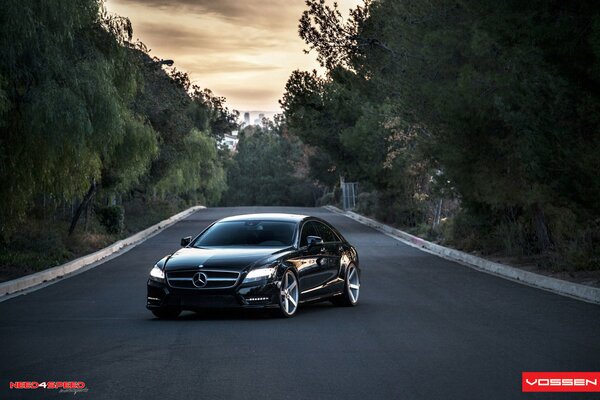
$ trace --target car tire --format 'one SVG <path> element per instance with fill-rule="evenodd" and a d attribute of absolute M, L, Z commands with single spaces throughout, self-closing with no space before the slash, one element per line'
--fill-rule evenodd
<path fill-rule="evenodd" d="M 350 264 L 347 269 L 346 272 L 344 288 L 343 293 L 339 295 L 332 298 L 331 301 L 336 305 L 350 307 L 357 305 L 359 297 L 360 291 L 360 274 L 358 268 L 354 264 Z"/>
<path fill-rule="evenodd" d="M 175 308 L 162 308 L 158 309 L 152 310 L 152 312 L 157 318 L 162 319 L 173 319 L 177 318 L 180 314 L 182 310 Z"/>
<path fill-rule="evenodd" d="M 294 317 L 299 305 L 299 282 L 296 275 L 292 269 L 287 269 L 284 273 L 282 277 L 279 296 L 279 308 L 277 314 L 279 317 L 286 318 Z"/>

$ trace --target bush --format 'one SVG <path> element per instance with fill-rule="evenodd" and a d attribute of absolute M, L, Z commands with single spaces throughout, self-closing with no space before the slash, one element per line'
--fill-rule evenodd
<path fill-rule="evenodd" d="M 116 234 L 121 233 L 124 229 L 124 211 L 123 207 L 116 205 L 112 206 L 98 207 L 95 211 L 97 217 L 100 222 L 106 229 L 108 233 Z"/>
<path fill-rule="evenodd" d="M 319 206 L 330 205 L 335 205 L 335 197 L 333 192 L 329 192 L 320 197 L 317 201 L 316 206 L 321 207 Z"/>
<path fill-rule="evenodd" d="M 489 227 L 478 218 L 462 209 L 454 218 L 448 220 L 446 224 L 444 224 L 443 232 L 445 235 L 445 242 L 465 251 L 471 251 L 482 248 L 482 237 L 487 236 L 486 231 L 489 232 Z"/>
<path fill-rule="evenodd" d="M 61 253 L 64 249 L 62 238 L 58 232 L 44 229 L 42 226 L 38 227 L 33 224 L 38 221 L 30 222 L 29 226 L 24 230 L 20 230 L 14 233 L 9 243 L 11 249 L 24 252 L 30 251 L 40 253 Z"/>
<path fill-rule="evenodd" d="M 296 182 L 289 187 L 289 195 L 288 204 L 291 206 L 314 207 L 315 203 L 316 193 L 318 189 L 314 184 L 297 179 Z"/>
<path fill-rule="evenodd" d="M 403 228 L 413 228 L 426 221 L 426 211 L 423 202 L 414 201 L 414 198 L 407 198 L 404 194 L 391 191 L 382 191 L 377 193 L 377 206 L 374 210 L 374 217 L 378 220 Z"/>
<path fill-rule="evenodd" d="M 368 215 L 373 215 L 379 206 L 379 194 L 375 191 L 370 192 L 363 192 L 358 195 L 358 199 L 357 212 Z"/>
<path fill-rule="evenodd" d="M 496 252 L 500 252 L 509 256 L 524 256 L 533 253 L 534 240 L 533 235 L 528 229 L 528 225 L 525 223 L 524 218 L 520 218 L 516 221 L 502 222 L 494 226 L 489 236 L 489 240 L 485 241 L 486 248 L 484 250 L 491 253 Z"/>
<path fill-rule="evenodd" d="M 0 281 L 16 278 L 25 274 L 33 273 L 45 268 L 51 267 L 60 264 L 71 255 L 63 242 L 63 237 L 58 230 L 63 229 L 66 235 L 66 224 L 57 223 L 53 221 L 48 223 L 34 219 L 28 219 L 21 229 L 14 232 L 7 242 L 0 244 Z"/>
<path fill-rule="evenodd" d="M 562 250 L 565 255 L 565 268 L 571 271 L 594 270 L 600 269 L 600 219 L 588 222 L 585 226 L 581 227 L 575 234 L 573 239 L 568 243 L 564 244 Z"/>

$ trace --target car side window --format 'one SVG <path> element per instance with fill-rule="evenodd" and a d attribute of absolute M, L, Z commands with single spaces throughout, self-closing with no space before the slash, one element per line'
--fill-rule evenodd
<path fill-rule="evenodd" d="M 300 247 L 306 246 L 308 244 L 307 239 L 308 236 L 319 236 L 319 233 L 316 227 L 314 222 L 310 221 L 306 223 L 305 223 L 302 229 L 300 245 Z"/>
<path fill-rule="evenodd" d="M 326 243 L 331 242 L 335 242 L 339 241 L 339 239 L 335 233 L 328 227 L 324 224 L 320 223 L 318 223 L 318 227 L 319 235 L 323 240 Z"/>

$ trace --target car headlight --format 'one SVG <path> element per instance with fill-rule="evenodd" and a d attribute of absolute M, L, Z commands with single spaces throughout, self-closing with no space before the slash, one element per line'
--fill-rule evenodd
<path fill-rule="evenodd" d="M 276 270 L 276 266 L 271 266 L 269 267 L 263 267 L 251 270 L 245 278 L 243 283 L 256 282 L 265 279 L 271 278 L 275 274 Z"/>
<path fill-rule="evenodd" d="M 160 282 L 164 282 L 165 280 L 165 274 L 163 270 L 157 265 L 155 265 L 150 272 L 150 279 Z"/>

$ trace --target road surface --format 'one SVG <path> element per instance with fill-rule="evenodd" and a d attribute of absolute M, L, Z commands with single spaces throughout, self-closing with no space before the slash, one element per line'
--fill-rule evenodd
<path fill-rule="evenodd" d="M 322 209 L 279 208 L 275 211 L 314 214 L 332 223 L 358 248 L 363 272 L 360 305 L 354 308 L 339 308 L 328 303 L 306 306 L 292 319 L 274 319 L 263 313 L 233 310 L 202 314 L 184 313 L 177 321 L 156 320 L 145 307 L 147 273 L 158 259 L 178 248 L 181 236 L 194 235 L 213 220 L 229 215 L 275 210 L 271 208 L 248 207 L 204 209 L 120 256 L 96 268 L 31 293 L 0 303 L 0 398 L 70 398 L 73 394 L 47 390 L 9 390 L 9 381 L 84 381 L 90 391 L 76 394 L 77 399 L 457 399 L 576 398 L 552 394 L 533 395 L 521 393 L 521 371 L 600 371 L 600 307 L 494 277 L 419 251 L 345 217 Z"/>

